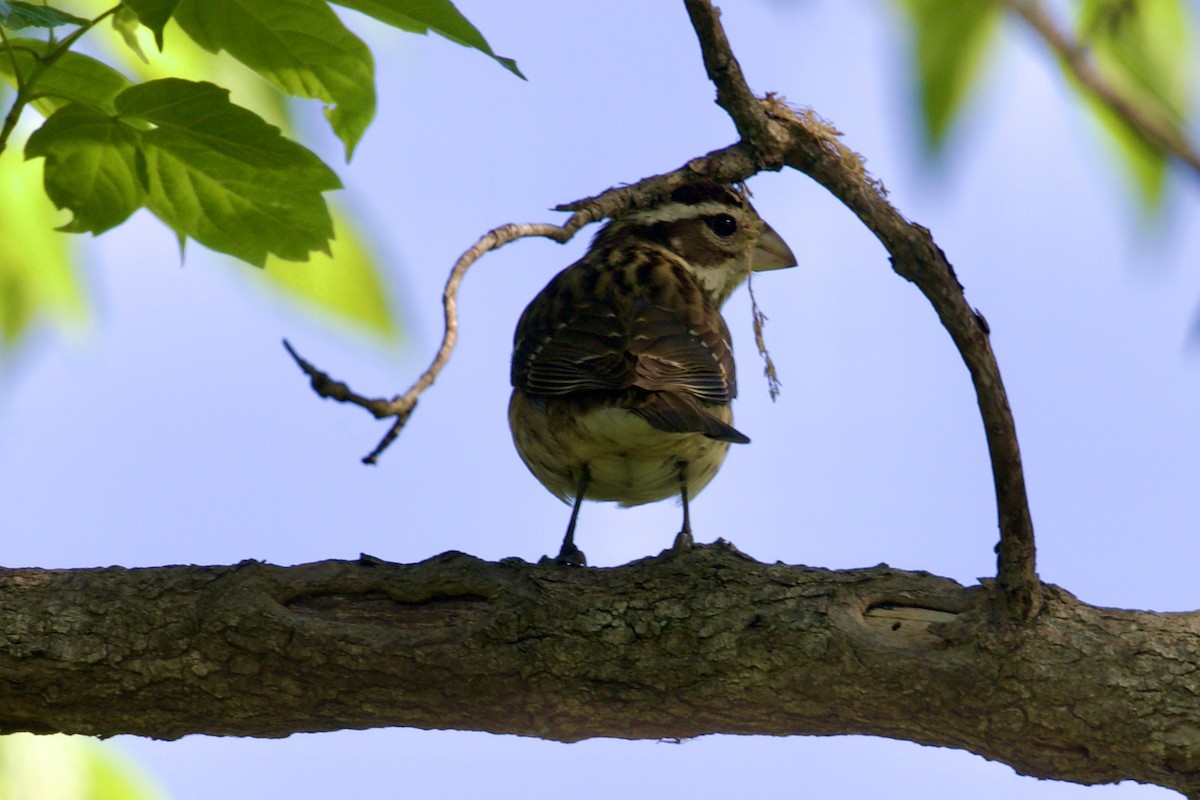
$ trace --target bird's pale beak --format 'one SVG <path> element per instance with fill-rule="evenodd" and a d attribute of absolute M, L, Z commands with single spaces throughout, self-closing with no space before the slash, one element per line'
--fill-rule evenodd
<path fill-rule="evenodd" d="M 784 240 L 767 224 L 763 223 L 764 227 L 757 244 L 751 255 L 751 270 L 756 271 L 765 271 L 797 266 L 796 258 Z"/>

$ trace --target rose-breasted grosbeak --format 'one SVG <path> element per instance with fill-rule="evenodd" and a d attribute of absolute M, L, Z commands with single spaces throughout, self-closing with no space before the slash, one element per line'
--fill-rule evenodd
<path fill-rule="evenodd" d="M 523 461 L 544 486 L 561 500 L 575 499 L 572 514 L 557 561 L 566 565 L 587 563 L 572 537 L 583 498 L 634 506 L 681 494 L 684 520 L 674 545 L 677 550 L 691 545 L 688 501 L 715 476 L 731 444 L 750 440 L 732 426 L 731 402 L 737 393 L 730 334 L 718 309 L 750 272 L 795 266 L 795 257 L 780 236 L 758 217 L 742 192 L 704 180 L 679 188 L 665 202 L 615 217 L 597 235 L 584 257 L 555 276 L 525 309 L 515 331 L 509 418 L 515 445 Z"/>

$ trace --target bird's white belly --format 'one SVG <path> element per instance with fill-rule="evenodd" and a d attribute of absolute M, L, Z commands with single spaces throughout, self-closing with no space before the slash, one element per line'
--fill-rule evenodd
<path fill-rule="evenodd" d="M 584 466 L 590 475 L 584 497 L 594 500 L 619 502 L 622 506 L 634 506 L 663 499 L 680 494 L 680 463 L 685 462 L 689 497 L 694 497 L 715 475 L 727 453 L 728 443 L 710 439 L 698 433 L 671 433 L 655 429 L 639 416 L 617 407 L 595 409 L 569 419 L 543 420 L 526 419 L 533 423 L 514 427 L 528 432 L 515 438 L 517 449 L 526 464 L 549 490 L 564 500 L 574 496 Z M 515 396 L 509 414 L 533 417 L 545 414 L 537 404 Z"/>

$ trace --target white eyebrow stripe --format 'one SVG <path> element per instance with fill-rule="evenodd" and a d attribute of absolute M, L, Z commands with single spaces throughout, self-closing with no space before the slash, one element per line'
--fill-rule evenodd
<path fill-rule="evenodd" d="M 681 219 L 714 215 L 722 213 L 741 216 L 743 210 L 734 205 L 717 201 L 706 201 L 698 204 L 692 205 L 681 203 L 672 203 L 657 207 L 635 211 L 622 219 L 639 224 L 648 224 L 677 221 Z"/>

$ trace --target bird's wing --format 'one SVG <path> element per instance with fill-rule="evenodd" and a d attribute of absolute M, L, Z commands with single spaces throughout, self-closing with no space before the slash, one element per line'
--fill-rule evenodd
<path fill-rule="evenodd" d="M 512 385 L 531 395 L 559 397 L 599 393 L 630 400 L 628 407 L 658 429 L 674 432 L 698 432 L 719 440 L 742 442 L 748 439 L 705 409 L 702 404 L 727 405 L 736 395 L 736 377 L 728 329 L 720 315 L 689 276 L 672 270 L 669 261 L 637 271 L 636 280 L 621 279 L 582 262 L 562 271 L 527 308 L 517 328 L 512 369 Z"/>
<path fill-rule="evenodd" d="M 531 395 L 564 396 L 588 392 L 623 391 L 632 387 L 636 378 L 634 363 L 625 346 L 627 334 L 617 315 L 606 302 L 577 299 L 565 303 L 559 292 L 552 292 L 547 304 L 535 300 L 523 315 L 515 342 L 512 369 L 512 385 Z M 556 288 L 552 281 L 543 294 Z"/>
<path fill-rule="evenodd" d="M 735 428 L 719 419 L 689 396 L 672 392 L 655 392 L 628 407 L 630 411 L 641 417 L 657 430 L 676 433 L 699 433 L 711 439 L 736 443 L 749 443 L 750 439 Z"/>
<path fill-rule="evenodd" d="M 642 251 L 635 267 L 590 264 L 586 259 L 559 273 L 527 307 L 516 329 L 511 377 L 513 385 L 530 394 L 561 396 L 579 392 L 641 390 L 677 392 L 707 403 L 726 404 L 736 396 L 736 375 L 729 332 L 720 314 L 691 275 L 666 258 Z"/>
<path fill-rule="evenodd" d="M 708 403 L 726 404 L 736 396 L 736 375 L 729 333 L 723 318 L 707 303 L 700 307 L 671 305 L 640 298 L 632 306 L 629 324 L 629 336 L 625 344 L 626 352 L 633 357 L 636 377 L 634 385 L 645 390 L 673 392 Z"/>

